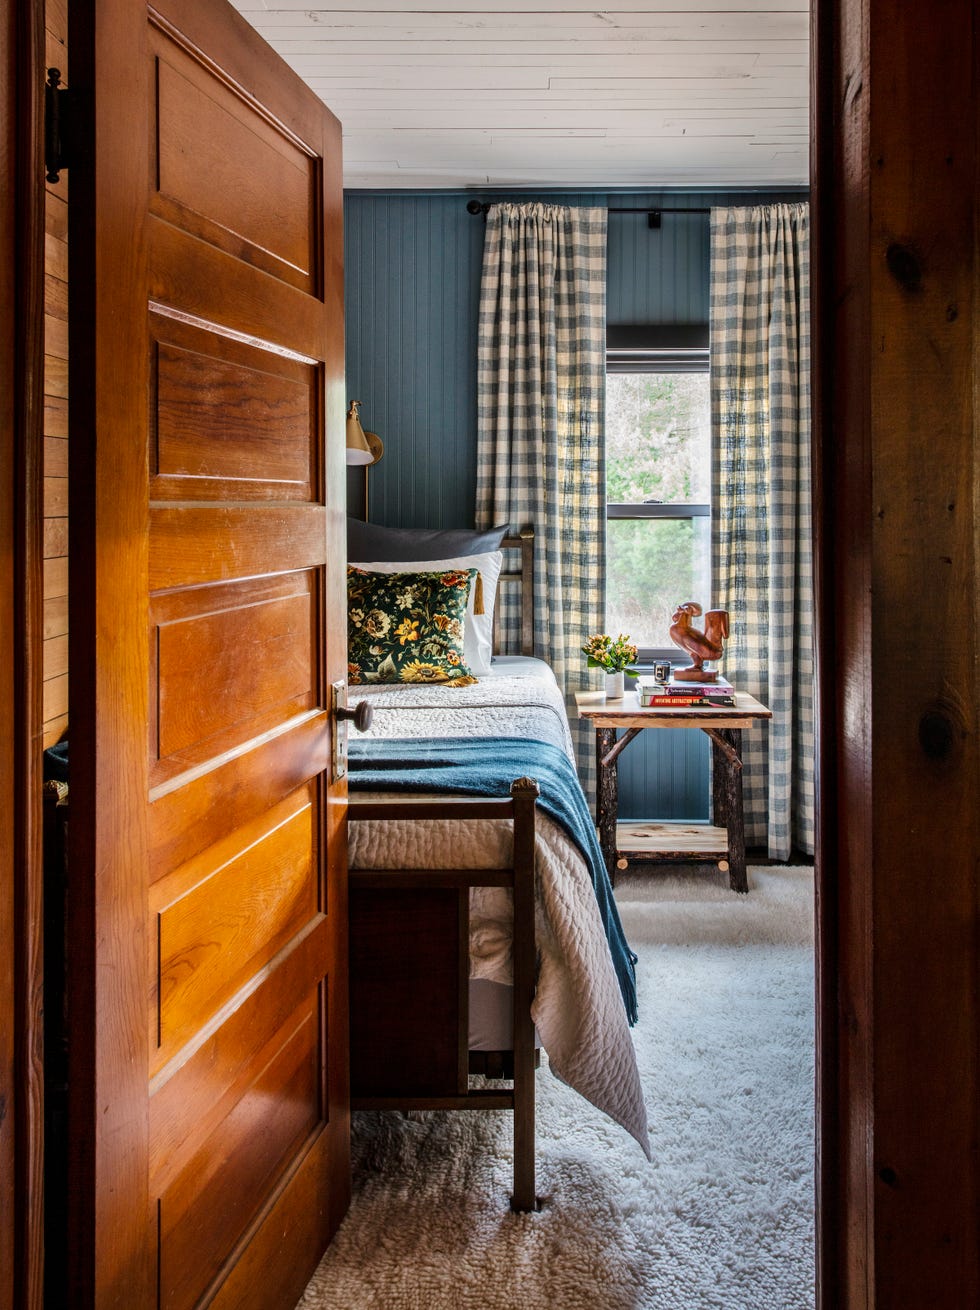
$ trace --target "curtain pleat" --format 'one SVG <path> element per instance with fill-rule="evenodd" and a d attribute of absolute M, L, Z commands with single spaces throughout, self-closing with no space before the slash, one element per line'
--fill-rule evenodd
<path fill-rule="evenodd" d="M 508 523 L 515 532 L 528 525 L 535 531 L 535 652 L 551 665 L 567 697 L 580 774 L 588 794 L 594 785 L 594 734 L 576 718 L 573 695 L 593 683 L 580 648 L 589 635 L 602 629 L 605 598 L 605 493 L 604 470 L 606 209 L 533 204 L 492 205 L 487 217 L 478 328 L 478 427 L 476 525 Z M 505 651 L 519 651 L 518 601 L 504 589 L 499 598 Z"/>
<path fill-rule="evenodd" d="M 780 204 L 748 208 L 711 210 L 711 385 L 713 440 L 713 605 L 730 611 L 732 629 L 724 657 L 724 673 L 738 688 L 755 696 L 773 711 L 771 723 L 743 732 L 743 782 L 747 844 L 767 846 L 770 858 L 787 859 L 793 849 L 813 853 L 815 752 L 813 619 L 814 605 L 811 530 L 809 264 L 809 206 Z"/>

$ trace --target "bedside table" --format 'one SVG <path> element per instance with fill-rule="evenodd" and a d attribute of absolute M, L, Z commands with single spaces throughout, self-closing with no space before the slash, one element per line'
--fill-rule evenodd
<path fill-rule="evenodd" d="M 603 692 L 582 692 L 575 694 L 579 717 L 591 721 L 596 733 L 597 786 L 596 821 L 600 844 L 612 882 L 618 869 L 625 868 L 630 856 L 645 862 L 711 861 L 729 873 L 731 889 L 747 893 L 742 788 L 741 732 L 758 721 L 772 718 L 772 711 L 748 694 L 735 692 L 735 707 L 641 707 L 636 691 L 629 691 L 619 700 L 606 700 Z M 703 825 L 618 822 L 618 758 L 643 729 L 698 728 L 711 739 L 713 756 L 713 825 Z M 621 738 L 616 735 L 620 728 L 626 730 Z"/>

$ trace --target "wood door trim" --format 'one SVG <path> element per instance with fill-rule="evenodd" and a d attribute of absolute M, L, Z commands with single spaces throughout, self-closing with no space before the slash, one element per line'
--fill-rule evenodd
<path fill-rule="evenodd" d="M 13 308 L 16 282 L 16 95 L 16 24 L 13 0 L 2 0 L 0 7 L 0 127 L 0 385 L 0 815 L 0 1075 L 0 1098 L 5 1112 L 0 1124 L 0 1309 L 13 1310 L 15 1302 L 14 1271 L 17 1242 L 15 1215 L 17 1198 L 16 1057 L 17 1007 L 14 966 L 18 937 L 14 896 L 15 836 L 18 825 L 16 782 L 18 767 L 13 718 L 16 690 L 14 663 L 16 620 L 18 612 L 15 512 L 15 442 L 16 316 Z"/>
<path fill-rule="evenodd" d="M 977 214 L 980 203 L 976 20 L 969 0 L 954 0 L 925 25 L 894 0 L 820 0 L 810 49 L 821 83 L 814 87 L 814 326 L 820 659 L 820 825 L 818 834 L 819 1292 L 823 1310 L 864 1310 L 926 1303 L 974 1305 L 980 1295 L 977 1244 L 978 1029 L 976 896 L 978 843 L 976 474 L 978 295 Z"/>
<path fill-rule="evenodd" d="M 44 193 L 42 161 L 44 8 L 24 0 L 3 0 L 0 45 L 4 90 L 0 191 L 6 198 L 2 218 L 0 368 L 3 372 L 0 406 L 0 554 L 0 629 L 5 635 L 1 663 L 3 683 L 0 712 L 0 804 L 5 812 L 0 843 L 0 936 L 2 1013 L 0 1088 L 5 1113 L 0 1123 L 0 1304 L 38 1310 L 43 1300 L 43 1034 L 41 742 L 42 724 Z"/>
<path fill-rule="evenodd" d="M 835 208 L 837 103 L 838 88 L 831 72 L 837 58 L 838 0 L 813 0 L 810 16 L 811 51 L 810 80 L 811 238 L 811 296 L 814 571 L 816 614 L 816 715 L 821 727 L 817 772 L 819 780 L 815 866 L 816 970 L 816 1297 L 818 1310 L 833 1310 L 844 1305 L 843 1288 L 846 1281 L 837 1234 L 846 1209 L 839 1175 L 844 1140 L 842 1121 L 847 1111 L 838 1078 L 839 1061 L 837 976 L 840 965 L 838 867 L 834 852 L 839 818 L 836 743 L 832 748 L 826 690 L 837 660 L 836 568 L 836 496 L 841 490 L 836 474 L 837 455 L 831 438 L 835 399 L 834 321 L 825 286 L 833 284 L 837 227 Z M 866 449 L 867 433 L 861 432 L 859 445 Z M 866 1231 L 856 1244 L 867 1242 Z"/>
<path fill-rule="evenodd" d="M 131 871 L 146 866 L 146 600 L 135 580 L 147 575 L 147 514 L 144 470 L 134 451 L 145 446 L 146 409 L 135 402 L 133 389 L 115 387 L 115 360 L 133 358 L 132 343 L 146 337 L 146 306 L 119 294 L 119 279 L 146 285 L 145 204 L 134 199 L 126 212 L 116 197 L 145 197 L 148 182 L 143 133 L 113 134 L 110 116 L 125 93 L 137 124 L 146 119 L 146 9 L 127 0 L 79 0 L 68 8 L 73 87 L 88 112 L 78 115 L 79 149 L 71 180 L 70 415 L 75 440 L 70 443 L 69 587 L 74 615 L 132 615 L 125 639 L 92 623 L 72 623 L 69 673 L 72 710 L 72 822 L 70 828 L 69 943 L 72 1013 L 69 1029 L 70 1277 L 80 1306 L 151 1305 L 156 1297 L 146 1239 L 148 1128 L 145 1091 L 146 1047 L 145 996 L 131 981 L 146 973 L 145 890 Z M 126 798 L 124 825 L 103 826 L 103 797 Z M 89 223 L 91 213 L 112 213 L 115 229 Z M 145 396 L 147 362 L 136 359 Z M 91 165 L 97 141 L 100 145 L 100 170 Z M 111 158 L 100 141 L 114 141 Z"/>

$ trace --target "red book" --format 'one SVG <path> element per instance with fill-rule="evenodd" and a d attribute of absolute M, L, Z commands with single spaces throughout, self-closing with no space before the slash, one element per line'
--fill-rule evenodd
<path fill-rule="evenodd" d="M 691 695 L 665 694 L 649 693 L 641 689 L 639 697 L 641 707 L 659 707 L 670 708 L 693 707 L 709 707 L 722 708 L 735 706 L 735 695 L 726 693 L 712 696 L 695 694 Z"/>

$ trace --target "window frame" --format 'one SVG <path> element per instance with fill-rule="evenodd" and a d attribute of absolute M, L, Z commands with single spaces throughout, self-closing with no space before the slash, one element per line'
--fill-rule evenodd
<path fill-rule="evenodd" d="M 710 357 L 707 325 L 652 326 L 609 327 L 607 339 L 606 373 L 710 373 Z M 691 520 L 704 517 L 711 518 L 712 506 L 710 502 L 607 502 L 605 520 Z M 660 660 L 677 660 L 680 654 L 678 646 L 638 647 L 637 666 L 646 667 Z"/>

